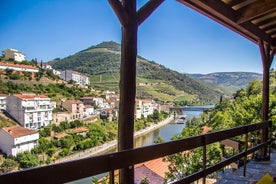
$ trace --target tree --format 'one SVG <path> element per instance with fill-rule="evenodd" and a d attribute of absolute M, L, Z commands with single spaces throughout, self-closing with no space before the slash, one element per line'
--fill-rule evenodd
<path fill-rule="evenodd" d="M 16 158 L 17 161 L 19 162 L 20 168 L 28 168 L 35 167 L 39 165 L 39 161 L 36 155 L 32 154 L 29 152 L 24 152 L 19 154 L 18 154 Z"/>
<path fill-rule="evenodd" d="M 73 137 L 69 136 L 67 137 L 65 137 L 61 139 L 60 138 L 61 148 L 66 148 L 70 150 L 71 147 L 75 145 L 75 143 Z"/>
<path fill-rule="evenodd" d="M 0 174 L 1 172 L 5 173 L 10 172 L 14 170 L 18 170 L 17 169 L 19 165 L 18 162 L 15 161 L 15 160 L 8 158 L 7 159 L 6 158 L 2 164 L 1 163 L 0 170 Z"/>
<path fill-rule="evenodd" d="M 6 68 L 5 71 L 6 75 L 10 76 L 13 72 L 15 70 L 8 68 Z"/>

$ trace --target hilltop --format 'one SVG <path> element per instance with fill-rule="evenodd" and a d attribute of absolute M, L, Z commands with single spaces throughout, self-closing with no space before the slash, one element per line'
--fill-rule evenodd
<path fill-rule="evenodd" d="M 226 89 L 226 92 L 230 92 L 233 93 L 242 88 L 245 88 L 251 80 L 262 80 L 262 74 L 249 72 L 215 72 L 217 73 L 203 74 L 186 74 L 189 76 L 193 78 L 207 82 L 221 87 L 224 89 Z"/>
<path fill-rule="evenodd" d="M 186 75 L 167 68 L 153 61 L 150 61 L 138 55 L 137 60 L 137 96 L 143 98 L 152 98 L 158 101 L 174 101 L 181 105 L 189 104 L 212 103 L 216 103 L 220 96 L 224 94 L 224 91 L 214 85 L 191 78 Z M 54 68 L 60 70 L 68 69 L 77 71 L 91 76 L 92 85 L 96 88 L 110 88 L 113 90 L 118 91 L 120 64 L 120 44 L 112 41 L 108 42 L 103 42 L 95 46 L 90 47 L 60 60 L 59 58 L 52 61 L 48 62 Z"/>

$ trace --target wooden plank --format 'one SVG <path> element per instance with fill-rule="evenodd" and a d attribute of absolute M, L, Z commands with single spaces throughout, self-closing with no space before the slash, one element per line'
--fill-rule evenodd
<path fill-rule="evenodd" d="M 137 15 L 137 21 L 138 25 L 139 25 L 150 16 L 153 11 L 159 7 L 157 6 L 159 6 L 165 1 L 163 0 L 151 0 L 149 1 L 142 7 L 138 10 Z"/>
<path fill-rule="evenodd" d="M 128 16 L 120 1 L 118 0 L 108 0 L 108 1 L 111 6 L 113 10 L 116 14 L 121 24 L 122 25 L 126 25 Z"/>
<path fill-rule="evenodd" d="M 237 23 L 238 17 L 238 16 L 235 10 L 228 6 L 224 3 L 220 1 L 208 0 L 195 0 L 197 1 L 189 0 L 176 0 L 187 6 L 191 8 L 221 24 L 235 32 L 245 37 L 255 43 L 257 43 L 260 38 L 267 42 L 268 43 L 275 46 L 276 44 L 272 38 L 264 32 L 263 31 L 259 29 L 259 27 L 250 22 L 244 22 L 240 24 Z"/>
<path fill-rule="evenodd" d="M 241 15 L 237 22 L 238 24 L 250 21 L 254 19 L 259 17 L 268 13 L 270 13 L 276 10 L 276 1 L 274 0 L 267 0 L 263 1 L 256 1 L 252 3 L 247 6 L 244 7 L 237 11 L 237 14 Z"/>
<path fill-rule="evenodd" d="M 6 174 L 0 175 L 0 183 L 41 183 L 39 184 L 48 183 L 63 183 L 87 177 L 130 166 L 143 162 L 151 160 L 175 153 L 184 151 L 199 147 L 204 144 L 202 142 L 204 134 L 199 136 L 191 137 L 184 139 L 178 140 L 135 149 L 125 150 L 126 151 L 112 153 L 95 157 L 91 157 L 62 163 L 24 170 Z M 207 168 L 204 173 L 205 176 L 221 168 L 226 165 L 228 165 L 240 158 L 257 150 L 268 144 L 269 143 L 263 143 L 249 149 L 245 152 L 226 160 L 226 161 Z M 256 123 L 245 127 L 259 127 Z M 225 131 L 215 133 L 215 135 L 223 135 Z M 250 128 L 239 127 L 238 129 L 248 130 Z M 267 125 L 268 122 L 264 123 L 260 123 L 259 125 Z M 232 133 L 235 133 L 236 129 L 231 129 Z M 231 137 L 231 131 L 228 135 Z M 192 178 L 196 179 L 192 176 L 188 181 Z M 222 138 L 217 141 L 223 140 Z M 208 135 L 205 139 L 207 140 Z"/>

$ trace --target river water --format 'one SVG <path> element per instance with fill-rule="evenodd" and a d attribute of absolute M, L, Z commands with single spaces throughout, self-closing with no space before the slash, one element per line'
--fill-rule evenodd
<path fill-rule="evenodd" d="M 170 141 L 173 136 L 179 134 L 185 127 L 185 123 L 183 124 L 176 124 L 172 122 L 172 123 L 166 125 L 147 134 L 140 137 L 135 138 L 135 147 L 139 147 L 146 146 L 154 144 L 154 141 L 157 140 L 158 137 L 161 137 L 165 142 Z M 186 109 L 185 114 L 186 116 L 187 114 L 187 118 L 190 119 L 194 117 L 198 117 L 202 112 L 203 111 L 187 111 Z"/>
<path fill-rule="evenodd" d="M 172 123 L 166 125 L 149 133 L 142 136 L 138 137 L 135 138 L 135 147 L 137 147 L 148 146 L 154 144 L 154 141 L 157 140 L 158 137 L 161 137 L 165 142 L 170 141 L 173 136 L 179 134 L 185 127 L 185 123 L 183 124 L 176 124 L 172 122 Z M 187 118 L 190 119 L 194 117 L 199 117 L 199 115 L 203 112 L 201 111 L 193 111 L 185 110 L 184 114 L 187 115 Z M 92 177 L 87 177 L 89 178 L 83 178 L 83 179 L 71 182 L 68 184 L 90 184 L 92 180 Z M 114 150 L 110 151 L 112 152 L 116 151 Z M 104 175 L 98 175 L 101 177 Z"/>

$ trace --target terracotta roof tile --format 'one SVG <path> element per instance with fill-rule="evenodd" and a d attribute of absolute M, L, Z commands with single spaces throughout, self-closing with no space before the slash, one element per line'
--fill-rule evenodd
<path fill-rule="evenodd" d="M 212 128 L 207 126 L 203 126 L 202 129 L 203 127 L 202 134 L 206 134 L 207 133 L 211 130 L 212 130 Z"/>
<path fill-rule="evenodd" d="M 158 159 L 151 160 L 147 162 L 141 163 L 156 173 L 163 178 L 165 178 L 165 172 L 169 172 L 168 167 L 169 163 L 168 162 L 164 162 L 163 159 L 164 158 L 156 158 Z M 138 166 L 141 164 L 137 165 Z"/>
<path fill-rule="evenodd" d="M 61 133 L 54 136 L 55 139 L 59 139 L 69 136 L 69 134 L 65 133 Z"/>
<path fill-rule="evenodd" d="M 7 97 L 9 95 L 7 94 L 0 94 L 0 97 Z"/>
<path fill-rule="evenodd" d="M 72 131 L 75 133 L 78 133 L 85 132 L 89 131 L 89 129 L 85 127 L 78 127 L 80 128 L 76 128 Z"/>
<path fill-rule="evenodd" d="M 82 104 L 84 103 L 79 100 L 66 100 L 72 104 Z"/>
<path fill-rule="evenodd" d="M 17 125 L 15 126 L 1 128 L 5 131 L 11 136 L 15 138 L 24 136 L 33 134 L 37 133 L 37 131 L 28 129 Z"/>
<path fill-rule="evenodd" d="M 159 175 L 155 173 L 152 169 L 150 169 L 146 166 L 145 165 L 141 165 L 141 166 L 135 168 L 134 181 L 135 184 L 140 184 L 143 179 L 146 177 L 150 184 L 151 183 L 160 183 L 160 184 L 164 183 L 164 178 L 163 178 Z"/>
<path fill-rule="evenodd" d="M 15 94 L 13 95 L 21 99 L 27 99 L 42 98 L 49 98 L 47 96 L 43 95 L 28 94 Z"/>
<path fill-rule="evenodd" d="M 21 64 L 17 64 L 9 63 L 0 62 L 1 67 L 2 66 L 6 66 L 9 67 L 7 66 L 11 67 L 26 68 L 33 69 L 37 69 L 38 71 L 38 68 L 33 66 Z"/>

